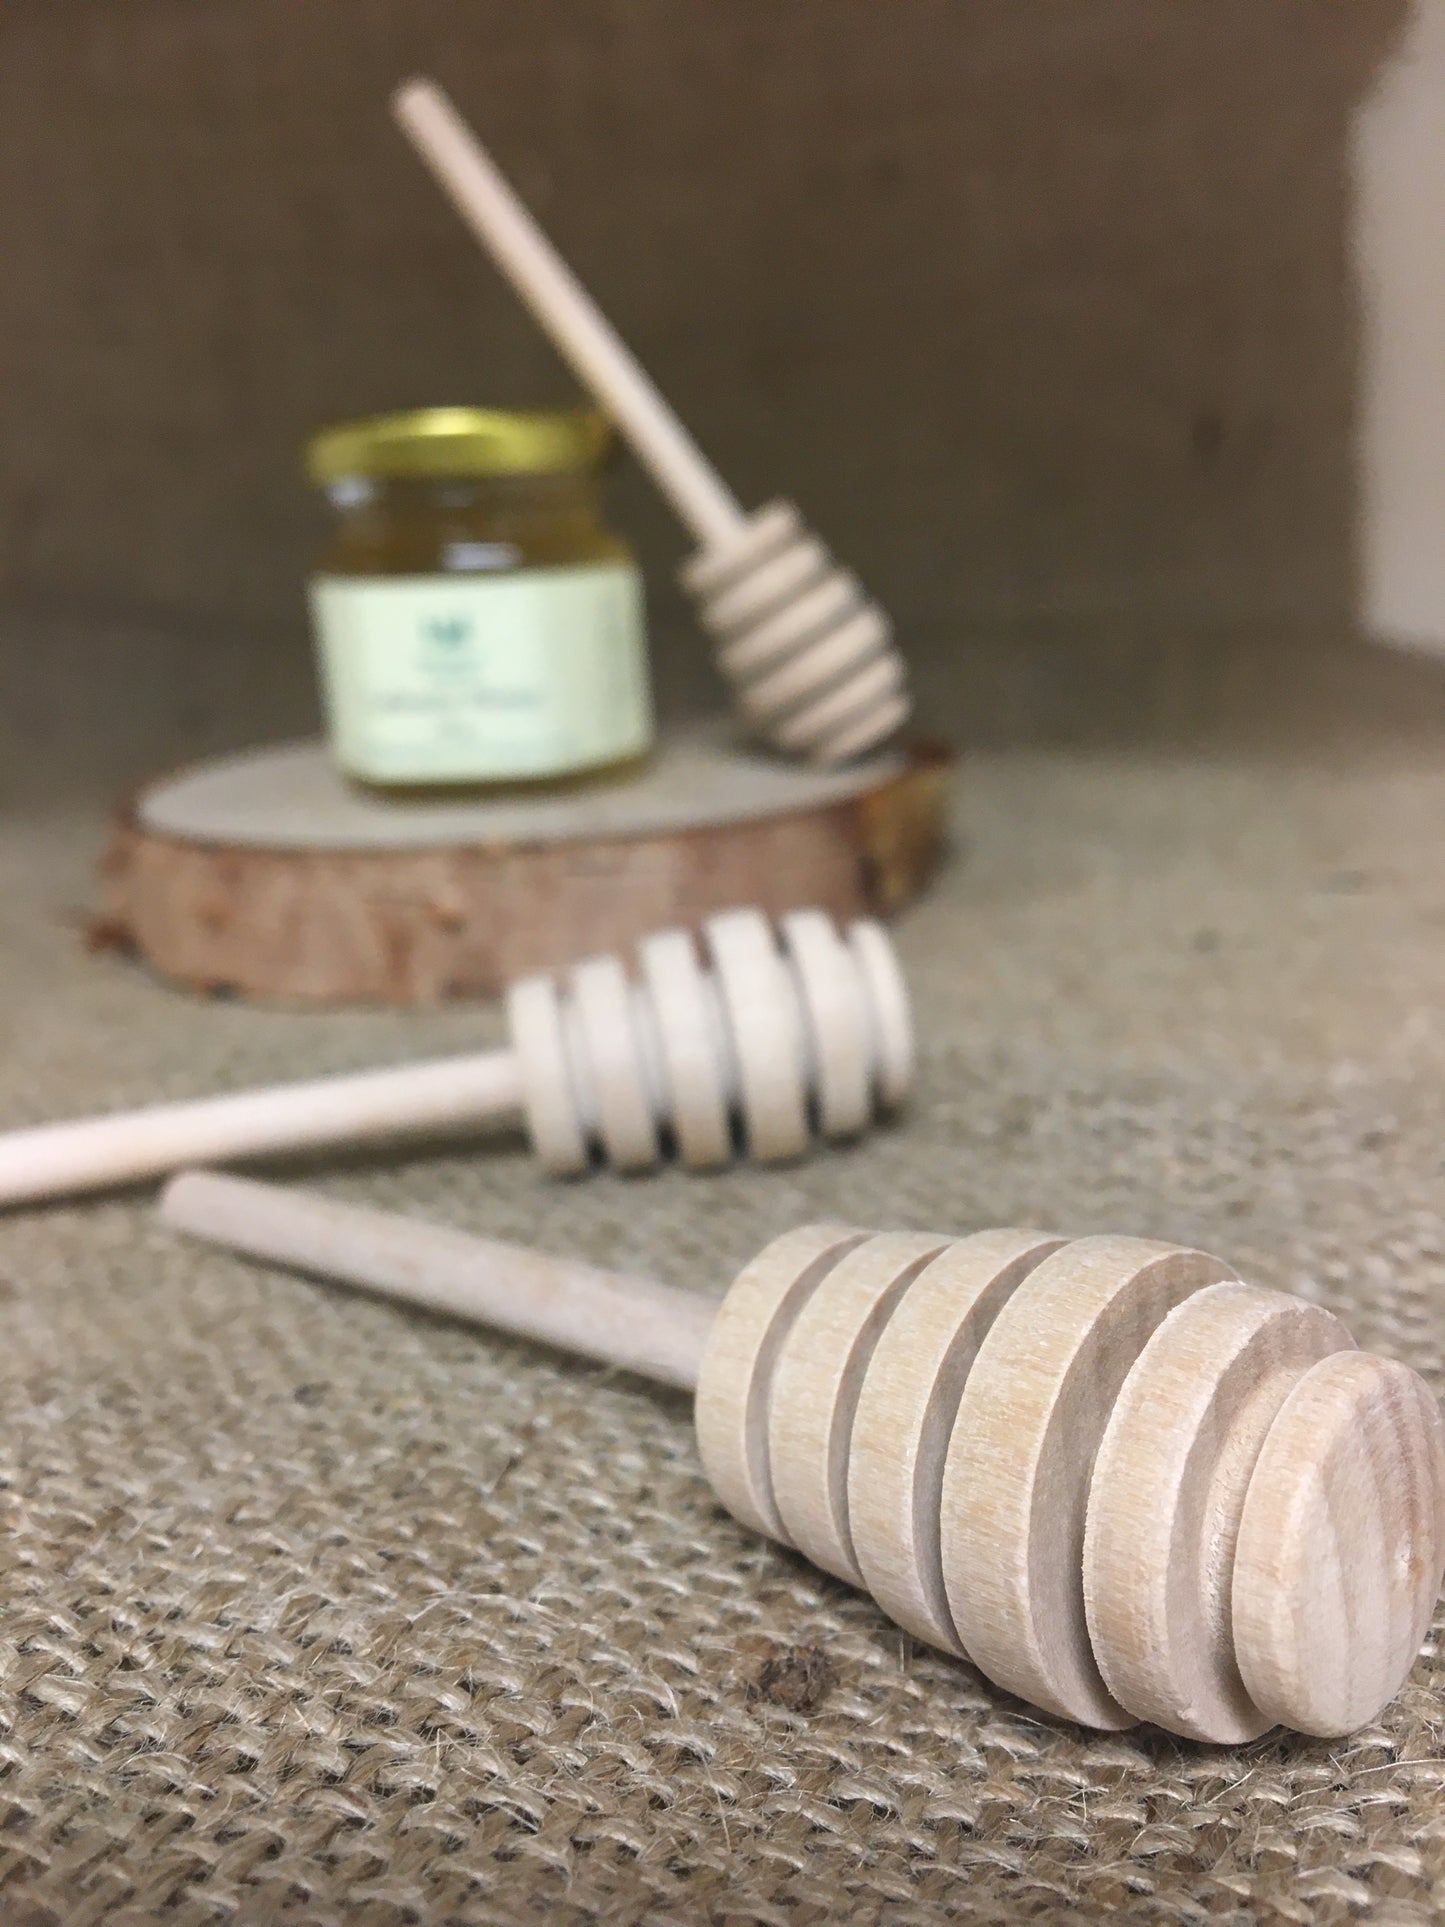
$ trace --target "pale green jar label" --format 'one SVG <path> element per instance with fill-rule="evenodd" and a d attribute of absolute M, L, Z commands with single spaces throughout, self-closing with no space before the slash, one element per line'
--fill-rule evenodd
<path fill-rule="evenodd" d="M 653 738 L 641 582 L 631 563 L 521 570 L 495 576 L 315 577 L 310 587 L 329 733 L 336 758 L 349 774 L 376 782 L 460 782 L 537 778 L 600 766 L 643 753 Z"/>

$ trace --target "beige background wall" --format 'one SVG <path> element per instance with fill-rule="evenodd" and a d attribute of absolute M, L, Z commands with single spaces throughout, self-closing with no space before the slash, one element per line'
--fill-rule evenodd
<path fill-rule="evenodd" d="M 1362 618 L 1372 633 L 1393 641 L 1445 652 L 1445 274 L 1445 0 L 1414 0 L 1410 27 L 1357 118 L 1354 147 L 1355 258 L 1362 305 L 1360 387 L 1360 545 Z"/>
<path fill-rule="evenodd" d="M 0 577 L 0 703 L 22 759 L 48 731 L 60 767 L 76 760 L 76 727 L 112 737 L 111 762 L 306 721 L 311 694 L 299 586 L 316 523 L 296 468 L 299 443 L 318 421 L 371 409 L 449 399 L 530 400 L 566 393 L 566 378 L 389 125 L 384 100 L 397 78 L 422 67 L 444 80 L 747 500 L 789 491 L 895 611 L 938 713 L 986 734 L 1065 726 L 1076 710 L 1119 705 L 1180 635 L 1336 633 L 1348 619 L 1354 567 L 1350 450 L 1356 326 L 1347 262 L 1346 122 L 1403 12 L 1398 0 L 746 0 L 6 0 L 0 14 Z M 682 541 L 639 477 L 623 474 L 615 497 L 653 572 L 664 694 L 674 703 L 705 693 L 669 581 Z M 128 736 L 114 694 L 145 719 Z"/>

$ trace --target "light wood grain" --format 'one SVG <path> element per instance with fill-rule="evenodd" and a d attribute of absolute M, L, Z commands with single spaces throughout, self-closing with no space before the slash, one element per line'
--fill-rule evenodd
<path fill-rule="evenodd" d="M 172 1179 L 163 1193 L 159 1213 L 169 1226 L 252 1256 L 525 1337 L 682 1389 L 693 1388 L 718 1301 L 710 1297 L 512 1244 L 489 1240 L 406 1216 L 348 1204 L 302 1190 L 207 1172 L 185 1172 Z"/>
<path fill-rule="evenodd" d="M 861 1583 L 896 1621 L 922 1640 L 958 1655 L 963 1651 L 948 1605 L 939 1543 L 943 1465 L 962 1392 L 982 1340 L 1017 1285 L 1063 1241 L 1035 1231 L 998 1230 L 955 1240 L 923 1267 L 893 1311 L 870 1358 L 856 1404 L 848 1463 L 848 1519 Z"/>
<path fill-rule="evenodd" d="M 872 1111 L 875 1050 L 871 1050 L 868 984 L 830 919 L 814 909 L 790 912 L 779 922 L 784 951 L 793 969 L 803 1018 L 820 1130 L 828 1138 L 851 1137 L 864 1127 Z"/>
<path fill-rule="evenodd" d="M 821 1567 L 856 1585 L 864 1584 L 849 1524 L 850 1453 L 856 1408 L 876 1346 L 899 1302 L 922 1270 L 947 1245 L 947 1238 L 937 1234 L 881 1233 L 868 1238 L 841 1257 L 798 1312 L 779 1349 L 769 1393 L 769 1458 L 775 1503 L 790 1543 Z"/>
<path fill-rule="evenodd" d="M 598 1136 L 608 1161 L 622 1172 L 654 1168 L 661 1156 L 656 1120 L 663 1112 L 663 1096 L 649 1088 L 626 970 L 616 957 L 598 957 L 574 966 L 568 980 L 576 1019 L 573 1060 L 585 1064 L 584 1078 L 595 1100 Z"/>
<path fill-rule="evenodd" d="M 1404 1365 L 1357 1352 L 1341 1352 L 1314 1365 L 1289 1395 L 1265 1438 L 1244 1503 L 1236 1550 L 1232 1600 L 1236 1652 L 1245 1687 L 1266 1718 L 1323 1737 L 1342 1735 L 1375 1718 L 1402 1686 L 1428 1629 L 1445 1569 L 1445 1434 L 1438 1405 L 1423 1382 Z"/>
<path fill-rule="evenodd" d="M 769 1438 L 773 1373 L 788 1333 L 809 1299 L 839 1260 L 868 1234 L 836 1224 L 804 1226 L 775 1239 L 734 1279 L 711 1331 L 698 1378 L 695 1414 L 699 1449 L 706 1474 L 722 1502 L 740 1520 L 772 1538 L 789 1543 L 773 1490 Z"/>
<path fill-rule="evenodd" d="M 870 1016 L 874 1056 L 874 1079 L 878 1100 L 887 1107 L 903 1102 L 912 1082 L 916 1045 L 909 997 L 896 952 L 883 928 L 874 919 L 856 919 L 847 926 L 846 941 L 861 975 Z"/>
<path fill-rule="evenodd" d="M 1123 1381 L 1157 1325 L 1189 1293 L 1232 1276 L 1227 1266 L 1202 1254 L 1143 1240 L 1099 1236 L 1076 1241 L 1045 1259 L 1015 1291 L 985 1338 L 964 1388 L 945 1465 L 941 1507 L 942 1555 L 949 1606 L 957 1632 L 970 1656 L 992 1680 L 1047 1710 L 1106 1729 L 1127 1726 L 1132 1718 L 1108 1692 L 1094 1658 L 1085 1618 L 1082 1566 L 1087 1499 L 1095 1454 Z"/>
<path fill-rule="evenodd" d="M 1108 1689 L 1130 1713 L 1192 1737 L 1231 1744 L 1254 1738 L 1272 1723 L 1243 1687 L 1236 1658 L 1231 1602 L 1236 1538 L 1245 1497 L 1265 1436 L 1289 1393 L 1318 1359 L 1353 1345 L 1349 1333 L 1332 1314 L 1302 1300 L 1235 1282 L 1202 1289 L 1176 1308 L 1156 1330 L 1125 1380 L 1099 1446 L 1089 1496 L 1083 1570 L 1088 1629 L 1094 1654 Z"/>
<path fill-rule="evenodd" d="M 508 988 L 506 1001 L 513 1053 L 520 1073 L 520 1096 L 532 1146 L 547 1170 L 558 1177 L 584 1172 L 589 1162 L 589 1110 L 580 1101 L 563 1022 L 563 1004 L 554 978 L 540 975 L 521 980 Z"/>
<path fill-rule="evenodd" d="M 43 1124 L 0 1134 L 0 1206 L 12 1206 L 142 1181 L 194 1163 L 279 1157 L 419 1136 L 469 1134 L 490 1122 L 514 1116 L 522 1095 L 524 1068 L 512 1051 L 490 1051 L 145 1107 L 128 1112 Z"/>
<path fill-rule="evenodd" d="M 718 666 L 733 688 L 738 709 L 769 742 L 823 766 L 835 766 L 888 740 L 910 714 L 905 668 L 886 615 L 804 526 L 793 505 L 776 501 L 763 507 L 732 533 L 710 541 L 681 572 L 682 584 L 697 597 L 700 618 L 716 642 Z"/>
<path fill-rule="evenodd" d="M 698 1449 L 718 1496 L 737 1518 L 873 1592 L 902 1625 L 1045 1710 L 1110 1730 L 1143 1716 L 1184 1737 L 1238 1743 L 1277 1721 L 1328 1737 L 1374 1719 L 1405 1678 L 1429 1620 L 1445 1566 L 1445 1429 L 1430 1390 L 1405 1366 L 1357 1353 L 1342 1326 L 1321 1308 L 1234 1281 L 1221 1261 L 1174 1247 L 1108 1236 L 1065 1243 L 1036 1232 L 996 1231 L 965 1238 L 812 1225 L 781 1235 L 743 1269 L 721 1305 L 633 1278 L 253 1183 L 200 1174 L 174 1181 L 164 1206 L 169 1222 L 228 1246 L 564 1345 L 695 1389 Z"/>
<path fill-rule="evenodd" d="M 881 927 L 862 921 L 841 937 L 823 912 L 799 912 L 779 933 L 759 910 L 747 907 L 711 918 L 704 924 L 705 967 L 686 932 L 661 933 L 640 947 L 638 979 L 632 981 L 617 958 L 593 958 L 573 968 L 565 995 L 547 978 L 525 980 L 508 994 L 524 1076 L 524 1101 L 535 1144 L 551 1170 L 563 1175 L 580 1170 L 593 1150 L 621 1170 L 647 1170 L 661 1160 L 664 1134 L 676 1137 L 684 1162 L 703 1169 L 729 1158 L 735 1123 L 744 1154 L 764 1163 L 796 1158 L 808 1147 L 815 1116 L 823 1135 L 840 1136 L 904 1094 L 912 1069 L 912 1023 L 906 989 L 891 942 Z"/>
<path fill-rule="evenodd" d="M 839 1066 L 862 1089 L 865 1118 L 875 1096 L 898 1091 L 898 1026 L 911 1024 L 902 977 L 885 933 L 862 925 L 863 947 L 844 942 L 820 912 L 803 916 L 814 947 L 786 955 L 768 918 L 754 908 L 708 920 L 704 930 L 714 968 L 702 970 L 687 932 L 661 933 L 640 957 L 635 979 L 618 957 L 593 957 L 574 967 L 564 988 L 548 976 L 526 978 L 508 989 L 511 1050 L 127 1112 L 0 1135 L 0 1205 L 162 1175 L 190 1162 L 216 1162 L 471 1128 L 523 1114 L 539 1157 L 554 1176 L 576 1175 L 597 1155 L 624 1172 L 652 1169 L 675 1136 L 685 1162 L 697 1169 L 725 1161 L 736 1121 L 746 1154 L 765 1161 L 796 1157 L 808 1147 L 815 1113 L 834 1136 L 857 1118 L 856 1089 L 844 1091 L 845 1116 L 839 1112 Z M 881 1015 L 879 983 L 899 1007 Z"/>
<path fill-rule="evenodd" d="M 119 815 L 106 861 L 102 907 L 107 928 L 165 975 L 198 990 L 307 1003 L 425 1003 L 497 993 L 518 977 L 628 948 L 654 929 L 689 927 L 742 902 L 776 916 L 808 904 L 839 918 L 892 913 L 918 894 L 943 852 L 947 755 L 928 744 L 825 773 L 745 752 L 715 731 L 667 734 L 653 765 L 636 778 L 581 791 L 446 804 L 386 802 L 347 789 L 320 745 L 290 745 L 222 760 L 151 785 Z"/>
<path fill-rule="evenodd" d="M 638 945 L 639 964 L 657 1030 L 662 1072 L 670 1097 L 670 1119 L 682 1163 L 691 1169 L 709 1169 L 730 1161 L 732 1151 L 729 1117 L 735 1094 L 735 1081 L 714 980 L 702 967 L 690 932 L 656 932 Z"/>
<path fill-rule="evenodd" d="M 809 1131 L 803 1015 L 795 982 L 781 956 L 770 927 L 753 911 L 729 912 L 709 920 L 705 933 L 733 1061 L 737 1068 L 741 1111 L 750 1155 L 765 1161 L 785 1160 L 799 1155 L 808 1142 Z"/>

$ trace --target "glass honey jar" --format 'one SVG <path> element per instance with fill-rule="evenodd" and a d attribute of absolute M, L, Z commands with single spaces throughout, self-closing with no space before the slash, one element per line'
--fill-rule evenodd
<path fill-rule="evenodd" d="M 529 784 L 612 770 L 647 755 L 653 731 L 641 578 L 629 547 L 599 519 L 599 471 L 610 440 L 605 418 L 587 409 L 522 412 L 452 406 L 378 417 L 325 429 L 309 444 L 306 467 L 334 511 L 331 538 L 309 588 L 322 691 L 332 754 L 346 776 L 391 790 Z"/>

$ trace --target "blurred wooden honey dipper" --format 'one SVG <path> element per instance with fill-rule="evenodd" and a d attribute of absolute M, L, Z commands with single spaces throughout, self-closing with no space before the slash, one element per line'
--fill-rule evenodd
<path fill-rule="evenodd" d="M 558 254 L 443 92 L 433 82 L 417 78 L 397 90 L 395 116 L 468 223 L 558 348 L 625 436 L 700 546 L 681 575 L 717 645 L 719 664 L 748 723 L 774 746 L 823 764 L 838 764 L 887 740 L 910 714 L 904 671 L 886 616 L 805 527 L 793 505 L 778 501 L 746 514 L 648 376 Z"/>
<path fill-rule="evenodd" d="M 763 1163 L 799 1156 L 816 1133 L 829 1140 L 851 1137 L 904 1098 L 912 1075 L 913 1039 L 908 995 L 891 941 L 881 926 L 865 918 L 840 931 L 820 910 L 792 911 L 774 927 L 759 909 L 716 914 L 703 925 L 704 961 L 689 932 L 655 932 L 638 943 L 636 976 L 614 955 L 586 959 L 560 979 L 544 974 L 520 979 L 507 991 L 510 1048 L 0 1133 L 0 1207 L 155 1177 L 187 1166 L 448 1132 L 522 1115 L 538 1157 L 553 1175 L 581 1173 L 598 1153 L 622 1171 L 651 1169 L 673 1147 L 684 1166 L 701 1169 L 726 1164 L 736 1149 Z"/>
<path fill-rule="evenodd" d="M 695 1391 L 700 1458 L 718 1496 L 739 1519 L 864 1589 L 917 1638 L 975 1663 L 991 1680 L 1045 1710 L 1106 1731 L 1145 1719 L 1193 1740 L 1240 1743 L 1278 1723 L 1325 1737 L 1371 1722 L 1403 1685 L 1430 1622 L 1445 1565 L 1445 1429 L 1430 1389 L 1404 1365 L 1359 1351 L 1342 1324 L 1322 1307 L 1239 1281 L 1224 1263 L 1195 1251 L 1128 1237 L 1059 1238 L 1016 1228 L 956 1237 L 812 1225 L 781 1235 L 744 1268 L 722 1300 L 291 1190 L 196 1171 L 173 1179 L 161 1207 L 168 1224 L 240 1252 L 487 1323 Z"/>

